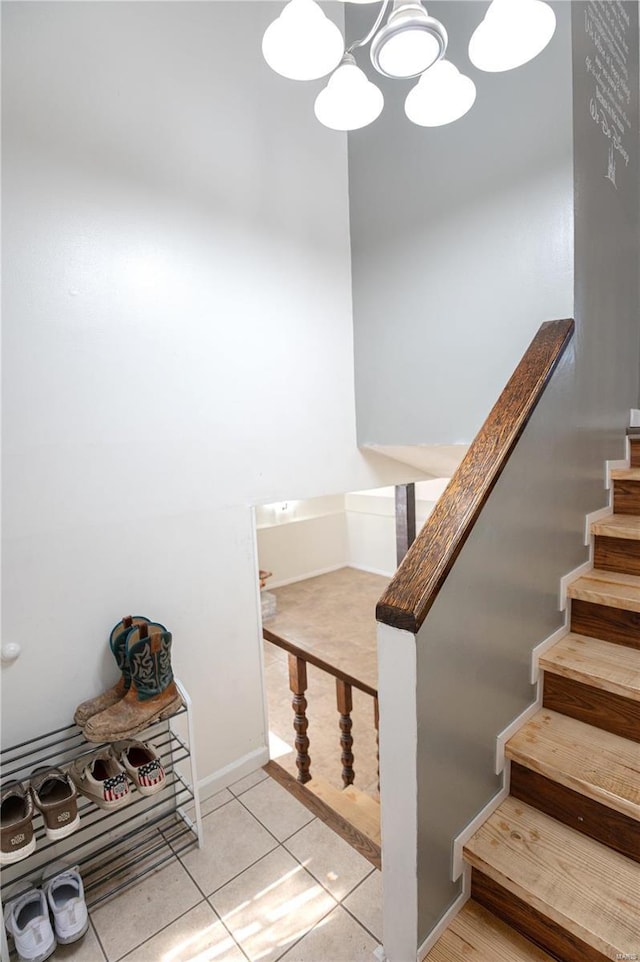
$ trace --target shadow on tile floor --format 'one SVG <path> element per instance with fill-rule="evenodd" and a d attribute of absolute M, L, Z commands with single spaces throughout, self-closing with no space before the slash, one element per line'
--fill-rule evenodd
<path fill-rule="evenodd" d="M 260 769 L 203 802 L 205 848 L 186 853 L 91 912 L 91 928 L 81 943 L 58 948 L 51 959 L 79 962 L 274 962 L 370 962 L 381 937 L 381 878 L 377 870 Z"/>

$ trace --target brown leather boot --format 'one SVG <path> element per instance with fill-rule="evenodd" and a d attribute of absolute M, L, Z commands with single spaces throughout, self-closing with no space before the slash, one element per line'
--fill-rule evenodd
<path fill-rule="evenodd" d="M 77 708 L 74 714 L 74 723 L 82 729 L 91 717 L 105 710 L 121 700 L 129 689 L 131 684 L 131 676 L 128 663 L 126 639 L 131 627 L 149 623 L 149 619 L 142 616 L 126 616 L 113 629 L 110 634 L 109 643 L 118 667 L 122 674 L 117 683 L 99 696 L 81 703 Z"/>
<path fill-rule="evenodd" d="M 184 703 L 176 687 L 171 666 L 171 650 L 172 634 L 163 626 L 156 623 L 148 623 L 129 629 L 126 642 L 128 663 L 131 674 L 131 686 L 125 695 L 115 704 L 89 719 L 84 728 L 84 735 L 90 742 L 111 742 L 129 738 L 145 729 L 155 722 L 173 715 Z"/>

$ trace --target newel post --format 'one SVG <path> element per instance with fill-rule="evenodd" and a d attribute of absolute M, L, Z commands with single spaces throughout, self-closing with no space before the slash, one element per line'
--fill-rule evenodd
<path fill-rule="evenodd" d="M 388 962 L 409 962 L 416 959 L 418 952 L 418 857 L 417 712 L 417 653 L 415 636 L 408 631 L 396 629 L 385 624 L 378 624 L 378 676 L 381 827 L 383 843 L 382 863 L 383 885 L 383 931 L 385 956 Z"/>

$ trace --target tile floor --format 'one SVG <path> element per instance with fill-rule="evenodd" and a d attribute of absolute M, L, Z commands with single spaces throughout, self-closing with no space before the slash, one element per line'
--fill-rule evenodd
<path fill-rule="evenodd" d="M 81 944 L 58 948 L 52 959 L 81 962 L 257 962 L 373 962 L 373 953 L 381 939 L 381 875 L 374 867 L 260 769 L 207 800 L 203 805 L 205 848 L 188 852 L 91 912 L 91 927 Z"/>
<path fill-rule="evenodd" d="M 372 686 L 377 687 L 377 655 L 375 605 L 387 584 L 387 578 L 350 568 L 337 571 L 273 590 L 277 604 L 277 615 L 265 621 L 267 628 Z M 311 772 L 337 788 L 342 789 L 339 719 L 336 702 L 335 679 L 310 664 L 308 668 L 307 713 L 309 727 L 307 732 L 310 742 Z M 277 736 L 278 744 L 272 746 L 271 756 L 291 774 L 297 774 L 293 744 L 293 716 L 289 687 L 287 653 L 269 642 L 264 642 L 265 674 L 268 703 L 270 731 Z M 355 786 L 378 800 L 377 751 L 372 698 L 354 688 L 352 722 Z"/>

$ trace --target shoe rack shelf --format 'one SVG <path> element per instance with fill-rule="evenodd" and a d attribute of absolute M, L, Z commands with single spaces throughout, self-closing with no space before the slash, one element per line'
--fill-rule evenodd
<path fill-rule="evenodd" d="M 49 868 L 60 862 L 67 866 L 77 865 L 83 880 L 87 905 L 90 909 L 139 880 L 163 864 L 195 846 L 201 846 L 203 837 L 194 758 L 193 726 L 190 700 L 183 686 L 175 680 L 185 705 L 168 720 L 157 723 L 134 737 L 153 743 L 162 760 L 166 775 L 166 784 L 160 792 L 148 797 L 133 790 L 128 804 L 114 811 L 105 811 L 83 796 L 78 795 L 79 828 L 63 840 L 51 841 L 46 837 L 42 817 L 37 811 L 34 817 L 35 852 L 21 861 L 3 867 L 0 890 L 2 901 L 6 901 L 8 891 L 13 897 L 32 884 L 38 886 Z M 42 735 L 1 751 L 0 756 L 3 783 L 14 778 L 25 783 L 35 768 L 45 765 L 64 767 L 80 756 L 102 746 L 87 742 L 78 726 L 72 725 Z M 3 929 L 2 962 L 9 962 Z"/>

